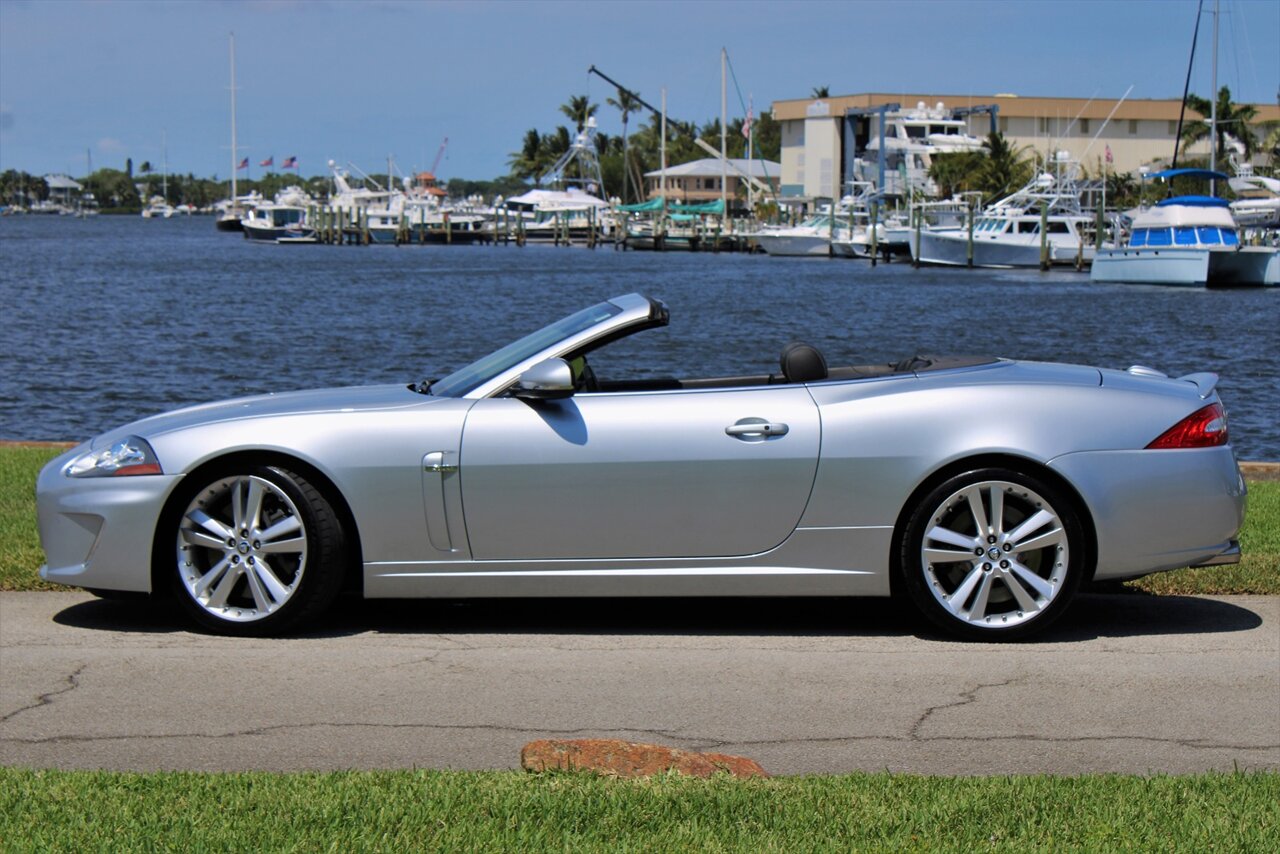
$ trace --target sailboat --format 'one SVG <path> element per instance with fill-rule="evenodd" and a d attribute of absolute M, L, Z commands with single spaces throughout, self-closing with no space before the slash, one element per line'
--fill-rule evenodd
<path fill-rule="evenodd" d="M 236 97 L 234 33 L 229 35 L 230 53 L 231 131 L 231 185 L 230 198 L 217 206 L 219 211 L 215 221 L 216 228 L 220 231 L 237 232 L 242 231 L 242 220 L 246 213 L 246 201 L 238 196 L 237 177 L 239 166 L 236 143 Z"/>

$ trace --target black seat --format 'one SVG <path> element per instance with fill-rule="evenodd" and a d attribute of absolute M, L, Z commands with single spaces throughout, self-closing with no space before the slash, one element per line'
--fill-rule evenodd
<path fill-rule="evenodd" d="M 825 380 L 828 376 L 828 367 L 822 353 L 811 345 L 800 341 L 793 341 L 785 346 L 781 355 L 781 372 L 787 383 L 804 383 Z"/>

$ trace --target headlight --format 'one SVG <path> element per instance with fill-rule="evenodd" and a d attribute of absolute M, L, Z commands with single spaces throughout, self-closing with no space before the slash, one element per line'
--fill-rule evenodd
<path fill-rule="evenodd" d="M 163 473 L 154 451 L 146 441 L 136 436 L 129 436 L 107 448 L 88 452 L 77 457 L 63 470 L 68 477 L 94 477 L 151 475 Z"/>

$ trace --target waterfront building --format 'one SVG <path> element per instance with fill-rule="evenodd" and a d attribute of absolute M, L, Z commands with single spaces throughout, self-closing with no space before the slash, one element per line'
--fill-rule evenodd
<path fill-rule="evenodd" d="M 1128 99 L 1117 107 L 1115 99 L 1021 97 L 1013 94 L 977 95 L 863 93 L 815 99 L 810 98 L 775 101 L 772 108 L 775 119 L 781 123 L 781 196 L 801 199 L 840 198 L 839 189 L 855 178 L 855 159 L 875 156 L 866 152 L 868 142 L 879 137 L 879 127 L 886 105 L 897 105 L 898 110 L 911 110 L 922 106 L 935 111 L 940 103 L 947 114 L 964 120 L 969 134 L 980 138 L 997 129 L 1016 147 L 1028 146 L 1041 154 L 1065 151 L 1092 175 L 1102 173 L 1105 154 L 1109 147 L 1113 161 L 1105 166 L 1110 172 L 1135 172 L 1142 166 L 1164 166 L 1172 158 L 1180 108 L 1179 99 Z M 1256 125 L 1280 120 L 1280 105 L 1254 104 Z M 1208 157 L 1208 139 L 1194 144 L 1186 154 L 1190 157 Z M 1199 121 L 1205 118 L 1188 109 L 1183 123 Z"/>
<path fill-rule="evenodd" d="M 664 195 L 663 185 L 665 176 L 665 195 L 669 201 L 680 203 L 697 203 L 717 201 L 721 198 L 721 182 L 725 177 L 725 168 L 718 158 L 706 158 L 645 173 L 647 198 L 654 199 Z M 736 159 L 730 158 L 725 185 L 728 199 L 746 198 L 741 172 L 748 175 L 777 192 L 783 165 L 775 161 Z"/>

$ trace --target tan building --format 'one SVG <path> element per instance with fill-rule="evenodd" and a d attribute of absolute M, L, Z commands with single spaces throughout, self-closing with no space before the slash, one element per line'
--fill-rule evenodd
<path fill-rule="evenodd" d="M 897 103 L 904 112 L 922 107 L 936 112 L 940 103 L 947 114 L 955 113 L 967 124 L 967 134 L 983 138 L 995 127 L 1016 147 L 1028 146 L 1038 152 L 1067 150 L 1091 176 L 1101 173 L 1105 152 L 1109 146 L 1114 161 L 1106 166 L 1110 171 L 1133 172 L 1142 166 L 1167 165 L 1172 156 L 1180 109 L 1179 100 L 1127 100 L 1117 107 L 1115 99 L 1038 98 L 1009 95 L 964 95 L 866 93 L 817 99 L 786 100 L 773 102 L 773 116 L 782 124 L 781 196 L 828 198 L 840 194 L 838 185 L 854 178 L 854 159 L 875 158 L 876 152 L 865 153 L 865 146 L 879 135 L 879 115 L 875 108 Z M 1280 120 L 1280 106 L 1255 104 L 1257 123 Z M 1192 146 L 1187 155 L 1206 157 L 1209 151 L 1207 139 Z M 1202 120 L 1188 109 L 1184 122 Z M 1226 159 L 1220 153 L 1220 169 Z"/>
<path fill-rule="evenodd" d="M 717 201 L 721 198 L 721 182 L 724 181 L 725 193 L 730 200 L 747 195 L 739 173 L 747 174 L 777 192 L 782 164 L 772 161 L 729 159 L 732 167 L 727 169 L 718 159 L 706 158 L 645 173 L 647 198 L 652 199 L 662 196 L 665 175 L 665 194 L 668 200 L 681 203 L 699 203 Z"/>

